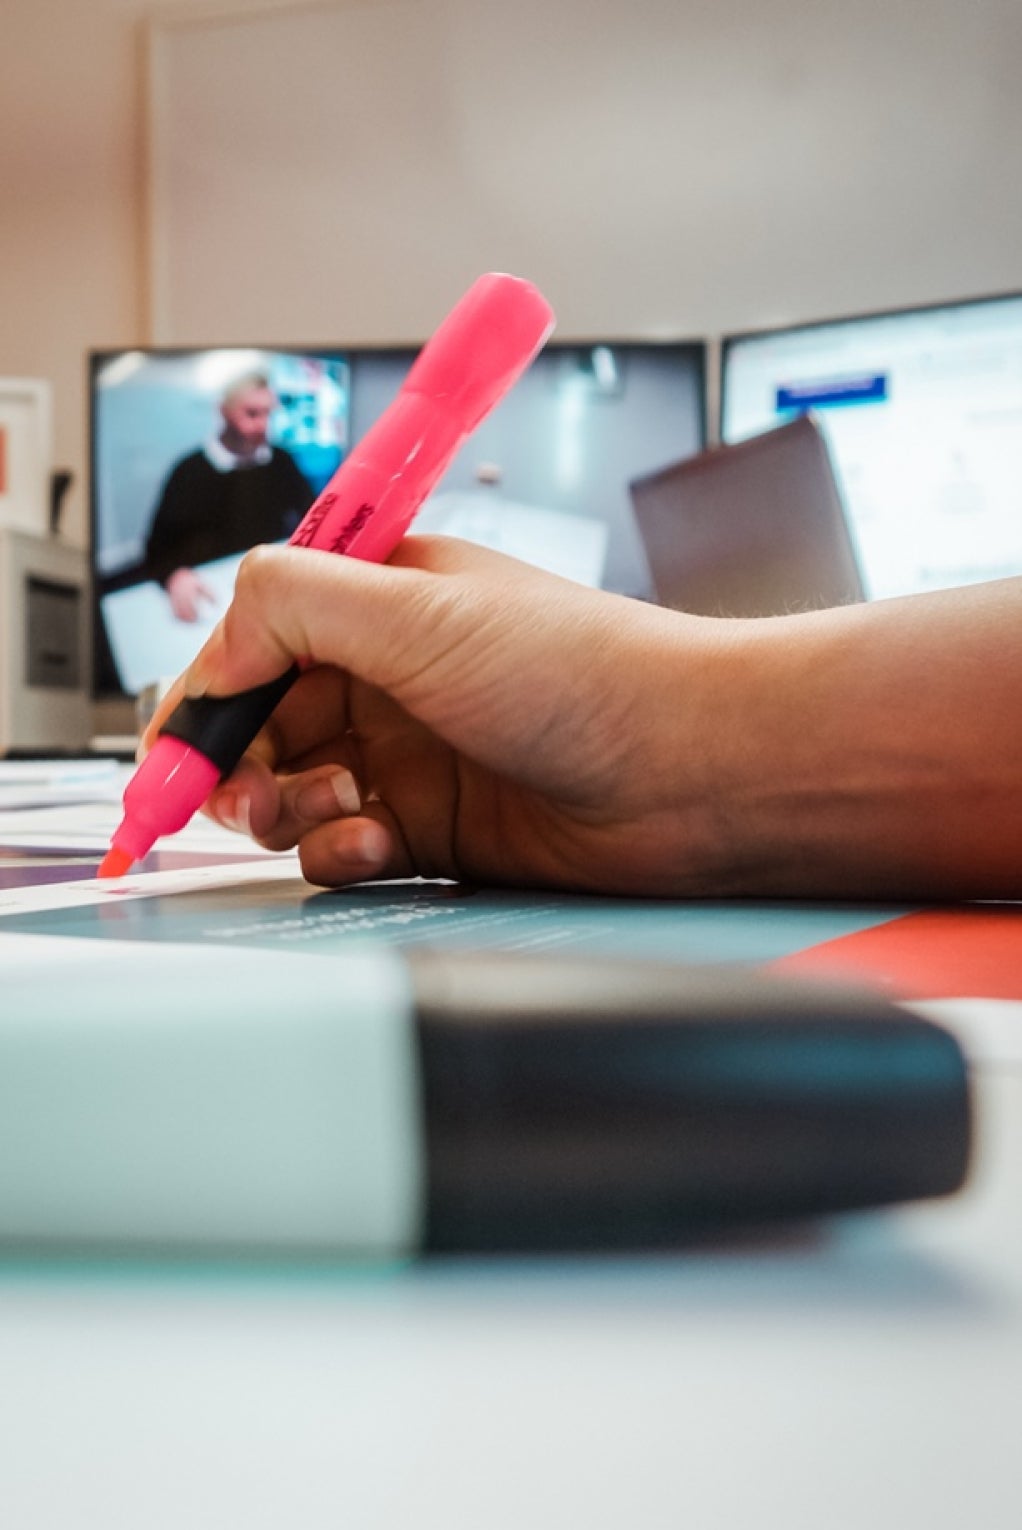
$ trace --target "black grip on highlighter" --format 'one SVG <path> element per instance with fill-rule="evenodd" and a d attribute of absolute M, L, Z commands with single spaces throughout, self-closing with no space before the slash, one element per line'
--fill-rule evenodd
<path fill-rule="evenodd" d="M 160 729 L 161 734 L 171 735 L 196 748 L 218 768 L 223 778 L 232 772 L 251 741 L 260 730 L 301 672 L 294 666 L 273 681 L 230 696 L 186 698 L 174 710 Z"/>

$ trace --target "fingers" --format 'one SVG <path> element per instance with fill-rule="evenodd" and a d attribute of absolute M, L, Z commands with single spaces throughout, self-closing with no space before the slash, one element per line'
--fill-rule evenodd
<path fill-rule="evenodd" d="M 355 781 L 347 770 L 323 767 L 278 780 L 262 762 L 246 758 L 231 778 L 210 797 L 207 807 L 212 816 L 224 826 L 250 835 L 266 848 L 277 852 L 298 846 L 302 872 L 308 881 L 321 886 L 340 886 L 379 877 L 404 877 L 415 873 L 401 835 L 388 810 L 377 801 L 362 807 Z"/>
<path fill-rule="evenodd" d="M 308 549 L 259 547 L 242 560 L 231 606 L 185 674 L 185 694 L 227 694 L 260 684 L 279 675 L 299 658 L 351 671 L 372 682 L 387 685 L 404 670 L 416 667 L 419 644 L 428 648 L 436 622 L 436 581 L 419 569 L 373 565 Z"/>
<path fill-rule="evenodd" d="M 276 851 L 293 848 L 312 828 L 361 812 L 361 797 L 353 775 L 343 766 L 328 764 L 289 776 L 278 776 L 262 761 L 250 754 L 243 758 L 232 775 L 213 792 L 206 805 L 209 815 L 225 827 L 248 834 L 265 848 Z"/>
<path fill-rule="evenodd" d="M 145 734 L 147 745 L 183 694 L 227 695 L 272 680 L 302 658 L 303 670 L 235 772 L 211 797 L 210 814 L 274 850 L 297 846 L 306 877 L 321 885 L 338 885 L 380 876 L 449 875 L 460 864 L 459 835 L 470 818 L 486 826 L 493 779 L 508 779 L 519 789 L 603 803 L 622 740 L 632 737 L 631 701 L 621 718 L 608 705 L 604 654 L 641 620 L 629 607 L 483 549 L 441 538 L 411 538 L 402 543 L 389 565 L 376 565 L 306 549 L 261 547 L 243 560 L 230 609 L 181 681 L 174 685 Z M 573 656 L 581 679 L 566 698 L 561 665 Z"/>
<path fill-rule="evenodd" d="M 321 886 L 342 886 L 368 880 L 405 878 L 415 874 L 401 835 L 386 809 L 379 804 L 372 804 L 363 815 L 327 823 L 307 833 L 299 843 L 299 859 L 303 874 L 309 882 Z"/>
<path fill-rule="evenodd" d="M 555 586 L 552 598 L 577 588 L 508 557 L 453 539 L 438 537 L 406 537 L 387 564 L 379 565 L 306 548 L 260 546 L 247 555 L 240 566 L 230 607 L 185 674 L 186 694 L 227 694 L 272 680 L 297 660 L 338 667 L 398 697 L 463 645 L 477 638 L 480 625 L 493 620 L 512 586 L 524 583 L 534 591 L 538 581 Z"/>
<path fill-rule="evenodd" d="M 361 796 L 352 769 L 355 750 L 344 741 L 344 677 L 331 670 L 315 670 L 301 676 L 272 719 L 252 743 L 229 778 L 216 787 L 204 807 L 206 814 L 225 827 L 249 835 L 269 850 L 291 849 L 310 828 L 335 818 L 360 812 Z M 138 751 L 140 759 L 148 752 L 165 722 L 183 698 L 183 679 L 177 680 L 162 699 L 142 737 Z M 274 773 L 283 764 L 291 773 Z"/>
<path fill-rule="evenodd" d="M 279 820 L 281 807 L 279 783 L 270 767 L 253 753 L 244 756 L 229 778 L 217 787 L 204 805 L 204 811 L 222 826 L 245 834 L 266 844 L 266 848 L 289 848 L 295 841 L 272 844 L 268 843 Z"/>

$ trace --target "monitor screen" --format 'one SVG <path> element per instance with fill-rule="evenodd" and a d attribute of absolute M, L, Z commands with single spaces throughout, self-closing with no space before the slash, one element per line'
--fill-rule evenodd
<path fill-rule="evenodd" d="M 229 600 L 238 563 L 249 545 L 285 539 L 338 464 L 395 397 L 418 348 L 249 349 L 233 348 L 104 352 L 91 357 L 92 487 L 92 554 L 95 600 L 94 691 L 97 696 L 130 695 L 186 666 Z M 414 530 L 455 535 L 483 543 L 584 583 L 644 597 L 651 593 L 648 569 L 631 513 L 629 480 L 699 451 L 705 442 L 705 352 L 701 342 L 599 342 L 548 345 L 503 402 L 467 441 L 420 513 Z"/>
<path fill-rule="evenodd" d="M 811 410 L 827 438 L 868 598 L 876 598 L 973 583 L 1022 572 L 1022 295 L 849 319 L 727 338 L 722 346 L 722 440 L 734 443 Z"/>

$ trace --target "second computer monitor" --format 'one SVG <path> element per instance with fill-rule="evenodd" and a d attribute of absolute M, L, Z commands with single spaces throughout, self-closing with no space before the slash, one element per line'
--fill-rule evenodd
<path fill-rule="evenodd" d="M 734 443 L 812 410 L 826 435 L 868 596 L 874 598 L 979 582 L 1022 572 L 1022 294 L 728 337 L 722 349 L 722 439 Z"/>

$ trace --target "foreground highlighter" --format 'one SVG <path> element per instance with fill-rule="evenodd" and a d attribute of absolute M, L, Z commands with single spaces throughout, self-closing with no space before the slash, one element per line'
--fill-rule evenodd
<path fill-rule="evenodd" d="M 970 1158 L 971 1107 L 964 1057 L 953 1036 L 877 997 L 734 969 L 691 968 L 642 962 L 429 949 L 370 949 L 336 958 L 253 948 L 231 962 L 230 1003 L 224 1000 L 225 947 L 177 948 L 86 941 L 87 950 L 69 956 L 63 983 L 41 983 L 28 963 L 10 974 L 0 1024 L 0 1249 L 147 1256 L 154 1253 L 319 1258 L 403 1258 L 420 1253 L 668 1248 L 709 1234 L 947 1194 L 962 1185 Z"/>
<path fill-rule="evenodd" d="M 555 316 L 543 296 L 528 282 L 500 272 L 481 276 L 448 315 L 417 358 L 394 402 L 349 454 L 293 533 L 289 545 L 315 548 L 375 562 L 386 562 L 463 442 L 520 377 L 553 330 Z M 220 780 L 228 776 L 299 673 L 295 666 L 275 681 L 233 697 L 188 699 L 174 710 L 125 791 L 124 817 L 98 870 L 101 877 L 119 877 L 150 850 L 158 837 L 183 829 Z"/>

